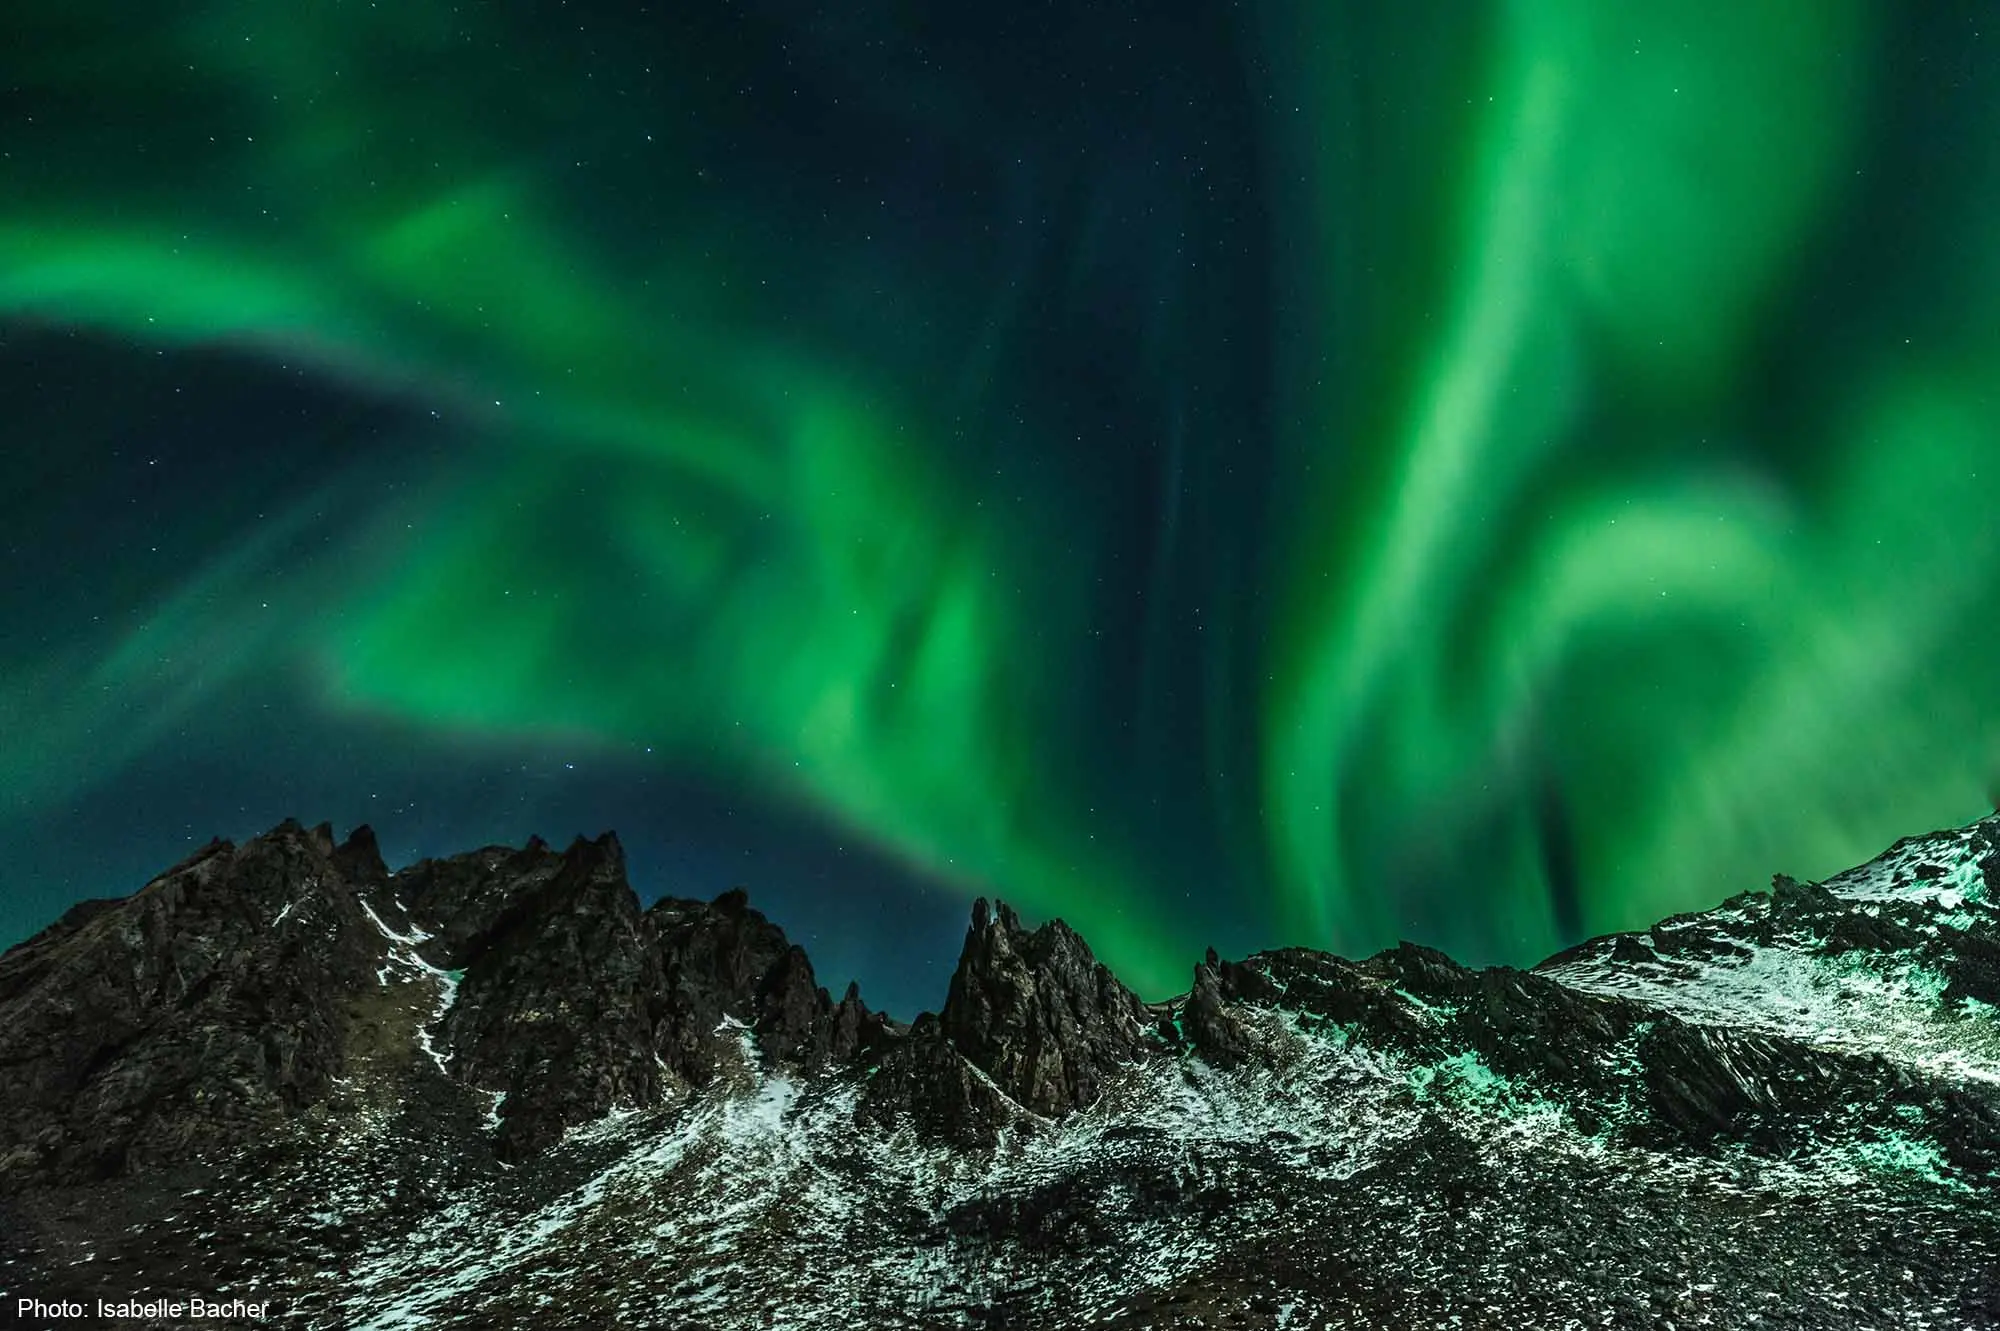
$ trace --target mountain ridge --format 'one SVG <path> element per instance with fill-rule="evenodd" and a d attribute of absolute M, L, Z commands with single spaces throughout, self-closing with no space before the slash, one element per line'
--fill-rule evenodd
<path fill-rule="evenodd" d="M 0 1103 L 0 1234 L 0 1284 L 8 1291 L 271 1291 L 306 1326 L 506 1326 L 540 1270 L 572 1299 L 584 1271 L 665 1325 L 1377 1326 L 1531 1313 L 1549 1325 L 1595 1325 L 1603 1314 L 1709 1325 L 1981 1325 L 2000 1314 L 2000 930 L 2000 817 L 1914 839 L 1820 885 L 1793 882 L 1566 949 L 1531 968 L 1471 968 L 1410 942 L 1357 961 L 1299 948 L 1195 961 L 1186 993 L 1144 1004 L 1058 919 L 1029 930 L 1005 903 L 978 901 L 942 1006 L 905 1025 L 818 986 L 809 957 L 740 893 L 639 906 L 615 835 L 478 850 L 389 872 L 371 833 L 288 822 L 239 846 L 215 840 L 123 900 L 84 903 L 0 958 L 0 1067 L 23 1092 Z M 1878 1229 L 1919 1213 L 1958 1246 L 1897 1252 L 1910 1275 L 1873 1323 L 1816 1296 L 1788 1314 L 1766 1306 L 1776 1272 L 1640 1309 L 1620 1286 L 1487 1270 L 1464 1244 L 1540 1194 L 1577 1190 L 1576 1206 L 1621 1191 L 1631 1213 L 1732 1232 L 1742 1196 L 1811 1196 L 1833 1219 L 1784 1218 L 1785 1234 L 1844 1224 L 1828 1289 L 1851 1300 L 1887 1269 Z M 1673 1282 L 1648 1244 L 1574 1232 L 1572 1218 L 1532 1211 L 1514 1229 Z M 608 1211 L 656 1216 L 657 1263 L 619 1259 Z M 720 1251 L 696 1243 L 686 1225 L 724 1201 L 722 1227 L 749 1225 Z M 1379 1248 L 1397 1223 L 1442 1207 L 1446 1221 Z M 899 1297 L 850 1289 L 859 1271 Z M 451 1270 L 490 1269 L 492 1280 L 457 1284 Z M 587 1298 L 565 1326 L 607 1315 Z M 484 1234 L 473 1215 L 519 1218 Z"/>

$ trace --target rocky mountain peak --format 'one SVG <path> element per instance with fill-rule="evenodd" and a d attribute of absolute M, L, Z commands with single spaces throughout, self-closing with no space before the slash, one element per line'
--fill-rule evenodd
<path fill-rule="evenodd" d="M 770 1057 L 804 1063 L 850 1058 L 888 1029 L 852 989 L 838 1005 L 816 984 L 808 958 L 736 891 L 708 905 L 670 899 L 641 911 L 616 834 L 576 838 L 559 854 L 537 837 L 521 848 L 491 847 L 390 873 L 366 825 L 336 843 L 332 827 L 289 820 L 239 846 L 216 839 L 124 900 L 85 904 L 0 960 L 0 997 L 10 1017 L 0 1035 L 0 1065 L 16 1065 L 24 1099 L 0 1120 L 0 1171 L 96 1178 L 253 1142 L 268 1125 L 333 1096 L 336 1084 L 363 1072 L 426 1087 L 429 1073 L 486 1097 L 498 1154 L 514 1160 L 542 1150 L 568 1128 L 619 1104 L 645 1106 L 706 1080 L 728 1051 L 719 1029 L 727 1018 L 755 1028 Z"/>
<path fill-rule="evenodd" d="M 940 1017 L 940 1032 L 1005 1094 L 1032 1112 L 1045 1115 L 1066 1113 L 1094 1101 L 1116 1069 L 1137 1059 L 1150 1045 L 1146 1007 L 1094 955 L 1083 939 L 1058 919 L 1029 932 L 1010 906 L 980 898 L 974 905 L 971 924 Z"/>
<path fill-rule="evenodd" d="M 380 850 L 376 835 L 370 826 L 363 824 L 353 828 L 346 840 L 331 850 L 330 859 L 342 876 L 352 883 L 376 885 L 387 881 L 389 872 Z"/>
<path fill-rule="evenodd" d="M 9 1068 L 14 1111 L 0 1115 L 0 1171 L 44 1171 L 64 1178 L 102 1178 L 240 1143 L 325 1094 L 344 1064 L 338 997 L 350 976 L 369 973 L 376 955 L 359 896 L 330 858 L 331 840 L 290 821 L 238 847 L 216 839 L 123 901 L 92 905 L 0 957 L 0 1066 Z"/>
<path fill-rule="evenodd" d="M 862 1004 L 854 986 L 838 1006 L 817 982 L 810 960 L 775 924 L 749 905 L 747 893 L 736 887 L 707 902 L 662 897 L 647 914 L 667 981 L 657 1043 L 662 1061 L 690 1085 L 704 1082 L 715 1060 L 713 1049 L 717 1029 L 729 1018 L 754 1030 L 766 1056 L 803 1063 L 850 1059 L 885 1028 L 885 1023 Z"/>
<path fill-rule="evenodd" d="M 553 1141 L 565 1128 L 619 1104 L 653 1105 L 665 1089 L 652 1048 L 666 982 L 659 955 L 625 874 L 623 852 L 614 835 L 575 839 L 551 867 L 547 853 L 508 857 L 495 867 L 500 874 L 526 870 L 514 890 L 483 894 L 479 904 L 504 901 L 459 953 L 437 959 L 463 973 L 441 1033 L 452 1077 L 500 1096 L 498 1145 L 509 1159 L 532 1154 Z"/>

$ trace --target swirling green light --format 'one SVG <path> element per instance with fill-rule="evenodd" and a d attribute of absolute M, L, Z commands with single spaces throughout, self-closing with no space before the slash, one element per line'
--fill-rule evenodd
<path fill-rule="evenodd" d="M 1837 208 L 1866 107 L 1869 28 L 1860 5 L 1688 5 L 1637 11 L 1557 0 L 1499 6 L 1490 61 L 1463 114 L 1471 150 L 1447 280 L 1433 293 L 1439 313 L 1411 343 L 1408 389 L 1388 421 L 1332 402 L 1310 417 L 1301 455 L 1360 452 L 1370 469 L 1328 467 L 1294 512 L 1300 537 L 1265 720 L 1270 831 L 1298 930 L 1332 940 L 1373 939 L 1409 922 L 1372 884 L 1421 842 L 1463 847 L 1493 788 L 1532 789 L 1537 766 L 1554 767 L 1580 833 L 1587 926 L 1638 924 L 1789 863 L 1828 871 L 1908 826 L 1973 809 L 1985 743 L 1963 743 L 1992 689 L 1957 672 L 1935 693 L 1944 624 L 1983 642 L 1973 608 L 1990 600 L 1994 571 L 1983 531 L 1951 530 L 1948 558 L 1922 558 L 1937 543 L 1930 490 L 1976 486 L 1994 423 L 1972 366 L 1990 363 L 1990 347 L 1968 348 L 1914 400 L 1885 373 L 1872 407 L 1853 384 L 1827 385 L 1871 425 L 1864 435 L 1813 420 L 1820 458 L 1790 473 L 1757 462 L 1760 440 L 1729 439 L 1731 408 L 1763 391 L 1751 378 L 1817 222 Z M 1557 944 L 1533 857 L 1504 852 L 1483 866 L 1460 849 L 1431 862 L 1498 901 L 1447 932 L 1472 951 L 1520 953 Z M 1335 162 L 1325 165 L 1326 200 L 1303 209 L 1330 233 L 1354 224 Z"/>
<path fill-rule="evenodd" d="M 1971 245 L 2000 200 L 1989 162 L 1920 233 L 1967 255 L 1946 288 L 1895 292 L 1893 324 L 1821 329 L 1817 295 L 1843 218 L 1867 211 L 1891 15 L 1857 0 L 1617 6 L 1574 0 L 1362 10 L 1269 0 L 1244 27 L 1264 78 L 1273 249 L 1269 512 L 1203 550 L 1201 704 L 1164 702 L 1159 658 L 1137 666 L 1129 716 L 1083 688 L 1105 575 L 1129 576 L 1154 651 L 1176 590 L 1166 566 L 1109 557 L 1134 540 L 1055 491 L 991 481 L 993 455 L 1058 453 L 1020 421 L 970 420 L 936 368 L 950 358 L 982 382 L 1010 373 L 991 344 L 936 358 L 890 355 L 764 282 L 765 255 L 733 230 L 795 206 L 700 198 L 691 53 L 657 76 L 645 50 L 567 49 L 504 15 L 421 1 L 378 8 L 217 3 L 143 15 L 99 4 L 23 5 L 16 84 L 67 114 L 23 125 L 0 164 L 0 313 L 99 330 L 151 350 L 227 345 L 434 413 L 464 450 L 386 500 L 347 473 L 183 577 L 141 622 L 16 658 L 0 692 L 25 807 L 56 800 L 225 704 L 231 680 L 292 670 L 319 715 L 384 715 L 439 733 L 626 747 L 800 804 L 952 883 L 1067 917 L 1141 986 L 1176 988 L 1203 925 L 1175 914 L 1199 890 L 1261 940 L 1369 948 L 1410 932 L 1475 955 L 1528 961 L 1574 927 L 1628 927 L 1787 870 L 1829 871 L 1899 833 L 1971 812 L 1993 756 L 1996 425 L 2000 264 Z M 922 273 L 837 250 L 822 259 L 868 271 L 884 302 L 933 281 L 990 310 L 989 343 L 1036 302 L 986 273 Z M 1205 419 L 1174 448 L 1217 469 L 1234 465 L 1238 426 Z M 1008 386 L 1020 396 L 1092 391 L 1093 328 L 1077 329 L 1075 382 Z M 335 552 L 271 591 L 305 533 L 332 530 Z M 1560 913 L 1554 850 L 1574 860 L 1577 919 Z M 1202 755 L 1154 769 L 1103 753 Z"/>

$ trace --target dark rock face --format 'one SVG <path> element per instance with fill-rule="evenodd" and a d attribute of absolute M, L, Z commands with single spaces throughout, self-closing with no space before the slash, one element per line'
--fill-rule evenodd
<path fill-rule="evenodd" d="M 913 1124 L 921 1133 L 967 1151 L 989 1148 L 1001 1139 L 1007 1129 L 1030 1120 L 1028 1112 L 977 1066 L 946 1036 L 936 1014 L 924 1013 L 912 1024 L 905 1037 L 889 1045 L 872 1071 L 858 1111 L 864 1121 L 887 1130 Z"/>
<path fill-rule="evenodd" d="M 454 1075 L 468 1084 L 505 1092 L 498 1141 L 503 1154 L 513 1159 L 543 1149 L 566 1128 L 622 1103 L 652 1105 L 661 1098 L 661 1074 L 651 1047 L 664 1010 L 664 975 L 657 946 L 625 879 L 624 853 L 610 834 L 593 841 L 577 838 L 552 876 L 521 887 L 481 934 L 469 939 L 463 956 L 444 955 L 443 962 L 461 962 L 465 977 L 442 1030 Z"/>
<path fill-rule="evenodd" d="M 245 1146 L 279 1123 L 329 1099 L 336 1080 L 381 1056 L 412 1066 L 423 1049 L 449 1079 L 500 1096 L 494 1145 L 502 1159 L 525 1157 L 615 1104 L 656 1105 L 667 1091 L 706 1081 L 718 1047 L 716 1025 L 736 1014 L 767 1034 L 770 1054 L 793 1063 L 852 1058 L 889 1028 L 851 989 L 838 1006 L 815 983 L 805 955 L 735 893 L 711 905 L 667 899 L 641 913 L 615 836 L 581 839 L 560 855 L 536 838 L 525 849 L 489 848 L 390 875 L 366 826 L 336 846 L 330 828 L 287 823 L 239 848 L 217 840 L 125 901 L 84 902 L 47 931 L 0 958 L 0 1062 L 18 1093 L 0 1115 L 0 1177 L 93 1180 Z M 432 1019 L 385 1041 L 384 1025 L 407 1024 L 410 1004 L 390 995 L 414 987 Z"/>
<path fill-rule="evenodd" d="M 974 904 L 973 921 L 940 1018 L 941 1033 L 974 1065 L 989 1075 L 1004 1094 L 1036 1114 L 1053 1115 L 1075 1110 L 1095 1100 L 1119 1067 L 1140 1058 L 1149 1046 L 1145 1006 L 1098 961 L 1083 940 L 1059 920 L 1029 933 L 1003 902 L 990 909 L 983 898 Z"/>
<path fill-rule="evenodd" d="M 812 1062 L 851 1059 L 887 1029 L 883 1020 L 867 1010 L 852 986 L 839 1006 L 819 987 L 805 952 L 788 941 L 782 931 L 748 905 L 747 895 L 738 888 L 707 904 L 664 898 L 648 913 L 666 979 L 663 1013 L 657 1044 L 662 1058 L 682 1081 L 693 1086 L 705 1082 L 716 1054 L 716 1030 L 724 1015 L 741 1015 L 758 1035 L 763 1052 L 778 1059 Z"/>
<path fill-rule="evenodd" d="M 348 882 L 361 886 L 378 887 L 386 883 L 390 874 L 381 855 L 375 832 L 368 825 L 362 825 L 353 829 L 347 841 L 334 848 L 329 856 L 333 866 Z M 332 841 L 331 828 L 327 827 L 325 840 Z"/>
<path fill-rule="evenodd" d="M 1075 1111 L 1094 1102 L 1124 1066 L 1161 1054 L 1168 1045 L 1151 1028 L 1154 1015 L 1095 958 L 1086 943 L 1059 920 L 1029 932 L 1009 906 L 976 901 L 970 928 L 941 1014 L 923 1013 L 904 1035 L 884 1027 L 863 1043 L 866 1051 L 880 1054 L 859 1106 L 863 1118 L 882 1127 L 910 1121 L 925 1133 L 969 1149 L 992 1146 L 1009 1127 Z"/>
<path fill-rule="evenodd" d="M 1815 885 L 1778 877 L 1772 890 L 1569 949 L 1531 970 L 1470 968 L 1410 943 L 1357 962 L 1299 948 L 1197 963 L 1186 995 L 1143 1004 L 1058 920 L 1030 931 L 1006 905 L 978 903 L 942 1009 L 905 1027 L 820 987 L 809 958 L 738 892 L 639 908 L 615 837 L 490 848 L 389 872 L 371 834 L 288 823 L 240 847 L 216 841 L 124 900 L 82 903 L 0 964 L 0 1289 L 54 1298 L 202 1291 L 274 1298 L 299 1326 L 834 1326 L 884 1328 L 1592 1326 L 1971 1327 L 2000 1319 L 2000 818 L 1899 843 L 1870 864 Z"/>
<path fill-rule="evenodd" d="M 1195 968 L 1193 985 L 1182 1007 L 1182 1033 L 1205 1060 L 1220 1068 L 1231 1069 L 1242 1065 L 1251 1055 L 1251 1037 L 1244 1023 L 1233 1014 L 1223 987 L 1222 966 L 1212 948 L 1207 952 L 1205 961 Z"/>
<path fill-rule="evenodd" d="M 423 861 L 397 874 L 396 895 L 413 917 L 431 922 L 436 932 L 436 954 L 457 964 L 468 962 L 484 941 L 491 939 L 504 922 L 519 915 L 525 901 L 532 900 L 564 869 L 565 858 L 536 836 L 521 850 L 493 846 L 447 859 Z"/>
<path fill-rule="evenodd" d="M 70 912 L 56 927 L 0 957 L 0 1075 L 6 1079 L 8 1111 L 0 1115 L 0 1178 L 44 1173 L 68 1181 L 105 1178 L 240 1143 L 320 1097 L 344 1068 L 351 1017 L 345 1002 L 371 966 L 373 952 L 356 893 L 312 835 L 291 822 L 241 848 L 215 841 L 122 903 L 89 903 Z"/>

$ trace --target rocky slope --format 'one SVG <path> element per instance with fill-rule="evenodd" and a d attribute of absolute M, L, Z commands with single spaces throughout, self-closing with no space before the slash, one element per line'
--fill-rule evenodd
<path fill-rule="evenodd" d="M 313 1327 L 1241 1327 L 1969 1327 L 2000 1324 L 2000 818 L 1904 842 L 1868 866 L 1573 948 L 1530 971 L 1469 969 L 1412 944 L 1358 962 L 1296 949 L 1197 964 L 1184 997 L 1144 1005 L 1059 921 L 1030 931 L 1005 905 L 978 904 L 943 1007 L 905 1027 L 818 987 L 809 959 L 740 895 L 638 907 L 615 838 L 478 851 L 389 873 L 365 828 L 346 840 L 289 823 L 240 847 L 216 842 L 123 901 L 85 903 L 0 962 L 0 1297 L 268 1299 L 286 1324 Z"/>

